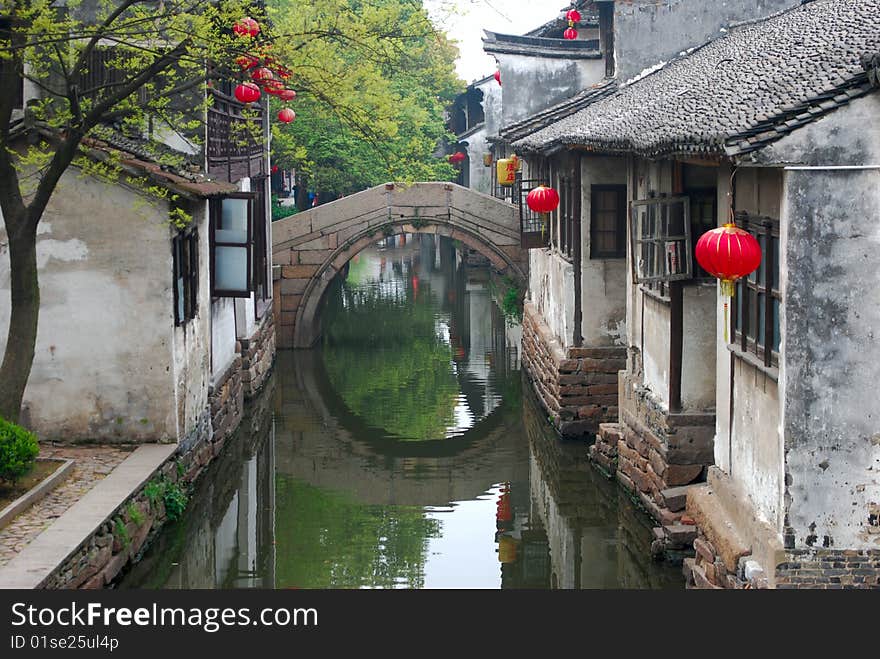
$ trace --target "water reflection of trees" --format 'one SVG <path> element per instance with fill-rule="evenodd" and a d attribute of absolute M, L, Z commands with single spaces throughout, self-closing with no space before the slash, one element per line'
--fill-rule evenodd
<path fill-rule="evenodd" d="M 421 588 L 424 584 L 424 563 L 429 539 L 440 535 L 439 521 L 426 518 L 421 507 L 363 505 L 342 493 L 315 487 L 301 481 L 279 475 L 276 485 L 277 507 L 285 512 L 276 519 L 276 543 L 279 549 L 276 561 L 276 587 L 323 588 Z"/>
<path fill-rule="evenodd" d="M 434 306 L 428 296 L 414 297 L 403 292 L 389 296 L 370 288 L 361 288 L 340 281 L 333 290 L 325 315 L 324 361 L 330 382 L 352 412 L 360 416 L 368 423 L 400 439 L 411 440 L 441 439 L 453 424 L 458 395 L 458 384 L 452 368 L 452 349 L 437 330 Z"/>

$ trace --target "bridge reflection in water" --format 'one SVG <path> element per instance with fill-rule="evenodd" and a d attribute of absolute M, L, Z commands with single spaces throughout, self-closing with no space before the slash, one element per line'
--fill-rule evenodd
<path fill-rule="evenodd" d="M 342 280 L 329 289 L 324 310 L 324 346 L 321 350 L 280 352 L 270 386 L 252 405 L 237 437 L 201 479 L 183 521 L 166 529 L 119 585 L 123 587 L 207 588 L 270 587 L 657 588 L 681 586 L 679 571 L 650 561 L 648 519 L 587 463 L 583 444 L 561 444 L 546 422 L 521 377 L 518 360 L 518 329 L 506 323 L 492 297 L 493 286 L 488 269 L 463 267 L 462 256 L 444 239 L 396 236 L 360 254 Z"/>

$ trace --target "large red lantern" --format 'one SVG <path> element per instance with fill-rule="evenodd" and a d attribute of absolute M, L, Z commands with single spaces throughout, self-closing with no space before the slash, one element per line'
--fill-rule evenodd
<path fill-rule="evenodd" d="M 246 104 L 258 101 L 261 95 L 259 88 L 256 84 L 250 82 L 246 82 L 237 86 L 234 91 L 236 99 Z"/>
<path fill-rule="evenodd" d="M 248 17 L 236 22 L 233 26 L 233 32 L 237 35 L 241 36 L 254 37 L 258 35 L 260 31 L 260 27 L 256 20 L 249 17 Z"/>
<path fill-rule="evenodd" d="M 295 119 L 295 115 L 294 111 L 289 108 L 285 108 L 280 110 L 277 116 L 279 121 L 283 123 L 290 123 Z"/>
<path fill-rule="evenodd" d="M 466 155 L 462 152 L 458 152 L 451 154 L 448 158 L 448 162 L 452 164 L 457 164 L 462 162 L 466 159 Z"/>
<path fill-rule="evenodd" d="M 568 24 L 580 22 L 581 18 L 581 14 L 575 9 L 573 9 L 568 11 L 565 15 L 566 20 L 570 22 Z"/>
<path fill-rule="evenodd" d="M 286 89 L 282 89 L 278 94 L 279 99 L 285 102 L 291 101 L 295 99 L 297 95 L 294 90 Z"/>
<path fill-rule="evenodd" d="M 564 31 L 563 35 L 564 39 L 569 40 L 575 40 L 578 36 L 578 32 L 574 28 L 570 27 Z"/>
<path fill-rule="evenodd" d="M 528 192 L 527 199 L 527 205 L 534 212 L 542 214 L 547 214 L 553 211 L 558 207 L 560 200 L 558 193 L 552 188 L 540 185 Z"/>
<path fill-rule="evenodd" d="M 721 291 L 724 298 L 724 329 L 725 343 L 727 340 L 727 325 L 728 303 L 727 299 L 734 296 L 736 281 L 754 272 L 761 265 L 762 255 L 760 244 L 751 234 L 732 223 L 728 223 L 720 227 L 709 231 L 703 234 L 698 241 L 695 250 L 696 258 L 701 267 L 713 276 L 721 280 Z"/>

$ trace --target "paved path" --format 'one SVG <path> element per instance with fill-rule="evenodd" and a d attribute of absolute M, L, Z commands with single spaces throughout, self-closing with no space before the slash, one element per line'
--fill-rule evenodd
<path fill-rule="evenodd" d="M 77 489 L 69 490 L 71 499 L 66 510 L 53 520 L 45 520 L 49 523 L 27 544 L 0 567 L 0 588 L 36 588 L 132 494 L 141 488 L 163 462 L 173 454 L 177 447 L 172 444 L 151 444 L 138 446 L 135 450 L 109 449 L 95 449 L 102 452 L 100 458 L 92 456 L 92 477 L 100 479 L 81 482 L 77 500 L 72 499 Z M 73 448 L 64 450 L 78 451 L 83 449 Z"/>

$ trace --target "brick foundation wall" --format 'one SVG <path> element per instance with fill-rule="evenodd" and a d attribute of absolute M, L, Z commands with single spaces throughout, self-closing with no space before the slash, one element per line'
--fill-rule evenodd
<path fill-rule="evenodd" d="M 254 340 L 247 346 L 242 345 L 239 352 L 250 356 L 252 362 L 245 368 L 245 357 L 237 357 L 217 383 L 209 389 L 209 405 L 196 425 L 178 446 L 178 450 L 154 474 L 151 482 L 165 482 L 188 489 L 219 454 L 241 425 L 252 438 L 265 431 L 270 396 L 258 397 L 245 417 L 244 398 L 246 389 L 253 395 L 266 383 L 275 354 L 274 325 L 270 314 L 264 321 Z M 152 501 L 147 497 L 146 486 L 125 500 L 108 519 L 41 584 L 42 589 L 96 589 L 105 587 L 118 577 L 124 568 L 137 559 L 168 520 L 162 498 Z M 244 381 L 247 375 L 251 374 L 246 387 Z"/>
<path fill-rule="evenodd" d="M 256 395 L 263 386 L 272 368 L 276 351 L 276 337 L 274 313 L 270 308 L 261 321 L 259 328 L 251 338 L 240 340 L 241 353 L 241 374 L 244 397 L 248 399 Z"/>
<path fill-rule="evenodd" d="M 624 348 L 612 347 L 573 347 L 563 348 L 531 304 L 524 304 L 522 362 L 534 390 L 558 432 L 565 438 L 581 438 L 596 434 L 601 423 L 616 421 L 618 416 L 617 373 L 626 366 L 626 352 Z"/>
<path fill-rule="evenodd" d="M 803 549 L 803 550 L 786 550 L 787 561 L 776 566 L 775 579 L 777 589 L 880 589 L 880 550 L 859 550 Z"/>
<path fill-rule="evenodd" d="M 714 463 L 713 447 L 715 428 L 715 414 L 669 413 L 655 401 L 650 391 L 641 386 L 640 379 L 627 372 L 620 379 L 620 427 L 623 436 L 618 440 L 616 477 L 625 488 L 637 495 L 650 514 L 663 525 L 676 524 L 683 515 L 684 504 L 670 506 L 665 497 L 671 494 L 681 501 L 677 488 L 705 480 L 706 468 Z"/>

